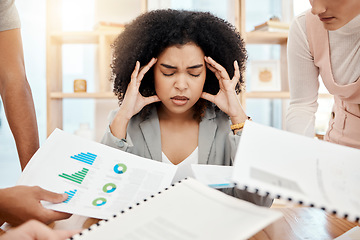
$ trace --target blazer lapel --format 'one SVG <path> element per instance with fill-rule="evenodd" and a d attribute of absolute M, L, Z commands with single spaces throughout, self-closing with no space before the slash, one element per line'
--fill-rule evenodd
<path fill-rule="evenodd" d="M 161 146 L 161 139 L 159 122 L 157 112 L 155 107 L 151 110 L 151 114 L 148 119 L 147 119 L 140 123 L 140 128 L 144 137 L 147 146 L 150 153 L 151 157 L 153 160 L 162 161 Z"/>
<path fill-rule="evenodd" d="M 198 142 L 199 150 L 199 156 L 198 163 L 201 164 L 207 164 L 212 144 L 214 140 L 216 131 L 217 129 L 217 125 L 214 119 L 216 115 L 214 110 L 207 110 L 204 117 L 200 123 L 199 128 L 199 144 Z"/>

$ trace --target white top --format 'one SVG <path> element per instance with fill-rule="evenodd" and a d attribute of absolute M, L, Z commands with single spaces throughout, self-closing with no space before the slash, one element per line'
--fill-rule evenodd
<path fill-rule="evenodd" d="M 18 12 L 14 3 L 14 0 L 0 0 L 0 31 L 10 30 L 11 29 L 20 28 L 20 21 L 19 17 Z"/>
<path fill-rule="evenodd" d="M 314 137 L 315 116 L 318 106 L 317 100 L 319 84 L 318 80 L 319 70 L 313 63 L 313 58 L 310 52 L 306 33 L 305 12 L 295 18 L 290 29 L 288 41 L 288 53 L 289 75 L 290 92 L 291 96 L 290 103 L 286 118 L 286 129 L 289 131 L 312 137 Z M 333 31 L 329 31 L 330 55 L 332 70 L 335 82 L 340 85 L 346 85 L 354 82 L 360 77 L 360 14 L 351 21 L 340 29 Z"/>
<path fill-rule="evenodd" d="M 178 167 L 177 171 L 173 179 L 172 183 L 174 183 L 183 179 L 187 177 L 194 177 L 191 168 L 191 164 L 198 164 L 198 147 L 196 147 L 196 149 L 185 159 L 177 165 Z M 162 151 L 162 162 L 165 163 L 172 164 L 174 165 L 167 157 Z"/>

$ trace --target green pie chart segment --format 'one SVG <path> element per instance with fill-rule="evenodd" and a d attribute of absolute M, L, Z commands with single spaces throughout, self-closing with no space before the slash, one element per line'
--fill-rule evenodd
<path fill-rule="evenodd" d="M 126 172 L 127 168 L 128 167 L 124 164 L 121 163 L 117 164 L 114 166 L 114 172 L 118 174 L 122 174 Z"/>
<path fill-rule="evenodd" d="M 116 185 L 113 183 L 108 183 L 104 185 L 103 188 L 103 192 L 107 193 L 111 193 L 115 191 L 116 189 Z"/>
<path fill-rule="evenodd" d="M 93 206 L 101 206 L 106 204 L 107 200 L 105 198 L 99 197 L 101 198 L 97 198 L 93 200 L 93 203 L 92 201 Z"/>

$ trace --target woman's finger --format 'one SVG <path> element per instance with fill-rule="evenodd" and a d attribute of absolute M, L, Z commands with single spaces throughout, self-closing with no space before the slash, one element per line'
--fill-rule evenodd
<path fill-rule="evenodd" d="M 204 92 L 201 94 L 201 98 L 202 98 L 209 101 L 213 103 L 215 103 L 215 96 L 211 94 Z"/>
<path fill-rule="evenodd" d="M 229 80 L 230 80 L 230 78 L 225 68 L 219 64 L 214 60 L 210 57 L 206 57 L 205 60 L 206 61 L 214 68 L 217 70 L 222 79 Z"/>
<path fill-rule="evenodd" d="M 144 98 L 144 102 L 145 106 L 151 104 L 155 102 L 157 102 L 161 101 L 159 97 L 157 95 L 153 95 L 155 96 L 152 96 Z"/>
<path fill-rule="evenodd" d="M 221 77 L 218 70 L 213 67 L 209 64 L 207 63 L 206 65 L 215 75 L 218 80 L 222 79 L 221 78 Z"/>
<path fill-rule="evenodd" d="M 151 67 L 155 64 L 157 60 L 156 58 L 152 58 L 148 64 L 142 67 L 137 77 L 138 82 L 142 82 L 141 81 L 146 73 L 147 72 L 149 71 Z"/>
<path fill-rule="evenodd" d="M 234 75 L 232 79 L 234 82 L 238 82 L 240 78 L 240 73 L 239 66 L 237 60 L 235 60 L 234 63 L 234 68 L 235 72 L 234 70 Z"/>
<path fill-rule="evenodd" d="M 220 88 L 223 88 L 223 84 L 221 80 L 222 80 L 222 78 L 218 70 L 213 67 L 208 63 L 206 63 L 206 66 L 214 73 L 216 78 L 219 80 L 219 84 Z"/>
<path fill-rule="evenodd" d="M 140 62 L 138 61 L 136 61 L 136 64 L 134 70 L 131 75 L 131 81 L 135 81 L 137 78 L 139 72 L 140 66 Z"/>
<path fill-rule="evenodd" d="M 218 70 L 214 68 L 211 64 L 207 63 L 206 62 L 206 66 L 213 72 L 216 73 L 217 71 Z"/>

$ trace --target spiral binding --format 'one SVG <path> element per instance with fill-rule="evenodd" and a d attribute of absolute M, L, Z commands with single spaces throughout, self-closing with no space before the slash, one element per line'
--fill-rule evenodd
<path fill-rule="evenodd" d="M 324 211 L 337 216 L 340 217 L 347 219 L 347 220 L 359 223 L 360 219 L 360 216 L 351 216 L 347 213 L 340 213 L 336 210 L 330 210 L 323 206 L 318 206 L 314 203 L 311 202 L 307 203 L 302 200 L 296 200 L 289 196 L 285 197 L 280 195 L 281 194 L 273 194 L 266 190 L 261 190 L 257 188 L 252 188 L 246 185 L 240 185 L 234 182 L 234 186 L 239 189 L 242 190 L 249 191 L 247 192 L 255 193 L 261 196 L 279 199 L 285 199 L 290 202 L 294 202 L 299 204 L 300 205 L 314 208 L 318 208 Z M 74 239 L 77 235 L 81 236 L 87 232 L 91 232 L 93 228 L 95 224 L 98 227 L 104 224 L 104 223 L 116 218 L 117 216 L 118 215 L 114 214 L 111 219 L 106 219 L 102 220 L 77 234 L 72 237 L 70 237 L 70 240 L 74 240 Z M 142 203 L 138 202 L 133 206 L 129 206 L 127 211 L 133 209 L 134 206 L 138 206 Z M 187 180 L 187 178 L 183 178 L 185 179 L 179 181 L 176 183 L 170 185 L 173 187 L 177 184 L 181 183 L 182 181 Z M 120 214 L 124 214 L 127 210 L 122 210 L 121 209 Z M 171 190 L 168 187 L 163 190 L 166 191 Z M 142 202 L 146 202 L 149 200 L 145 198 Z M 150 198 L 155 198 L 155 195 L 151 195 Z M 160 194 L 163 192 L 161 191 L 160 191 L 156 194 Z"/>
<path fill-rule="evenodd" d="M 116 218 L 117 218 L 117 214 L 115 214 L 110 218 L 112 219 L 106 219 L 102 220 L 97 223 L 92 225 L 88 228 L 83 230 L 79 233 L 69 238 L 70 240 L 74 240 L 75 237 L 84 235 L 87 232 L 91 232 L 95 224 L 97 228 L 106 222 L 110 221 Z M 129 210 L 133 209 L 134 206 L 139 206 L 142 203 L 138 202 L 134 204 L 133 205 L 133 206 L 129 206 L 128 209 Z M 184 179 L 170 185 L 173 187 L 177 184 L 181 183 L 183 181 L 188 179 L 189 178 L 184 178 Z M 124 214 L 126 211 L 121 209 L 120 214 Z M 147 202 L 149 200 L 145 198 L 144 200 L 143 198 L 143 202 Z M 164 191 L 167 191 L 171 189 L 167 187 L 167 188 L 164 189 Z M 150 198 L 154 198 L 155 196 L 156 195 L 151 195 Z M 162 192 L 160 191 L 156 194 L 161 194 Z"/>
<path fill-rule="evenodd" d="M 236 187 L 241 190 L 244 190 L 251 193 L 255 193 L 261 196 L 268 197 L 276 199 L 284 199 L 290 202 L 296 203 L 302 206 L 308 207 L 317 208 L 329 213 L 338 216 L 336 217 L 347 219 L 347 220 L 359 223 L 360 221 L 360 216 L 355 216 L 345 212 L 341 213 L 337 210 L 329 209 L 324 206 L 320 204 L 316 204 L 312 202 L 307 203 L 302 200 L 298 199 L 294 199 L 293 197 L 289 196 L 283 196 L 280 194 L 271 194 L 270 191 L 265 190 L 261 190 L 257 188 L 253 188 L 247 185 L 242 185 L 234 183 L 235 187 Z"/>

